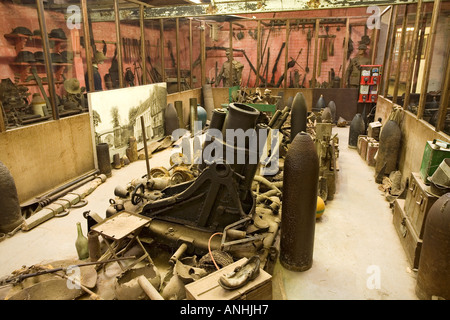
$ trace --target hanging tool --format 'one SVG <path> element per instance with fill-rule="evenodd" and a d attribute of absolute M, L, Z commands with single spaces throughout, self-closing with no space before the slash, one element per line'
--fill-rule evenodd
<path fill-rule="evenodd" d="M 275 74 L 277 70 L 277 66 L 279 62 L 281 55 L 285 47 L 286 43 L 284 42 L 283 42 L 280 49 L 277 57 L 274 64 L 272 71 L 272 78 L 270 83 L 274 84 Z"/>
<path fill-rule="evenodd" d="M 291 59 L 288 63 L 288 68 L 291 68 L 295 66 L 295 64 L 299 65 L 302 69 L 304 68 L 300 66 L 297 61 L 302 52 L 303 48 L 301 48 L 298 54 L 296 59 L 294 60 L 291 56 L 290 59 Z"/>
<path fill-rule="evenodd" d="M 310 69 L 309 68 L 309 62 L 310 50 L 312 35 L 311 29 L 309 29 L 307 33 L 307 59 L 306 63 L 305 72 L 308 73 Z"/>

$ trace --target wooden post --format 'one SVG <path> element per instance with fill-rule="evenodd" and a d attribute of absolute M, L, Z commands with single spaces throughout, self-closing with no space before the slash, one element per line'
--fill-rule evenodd
<path fill-rule="evenodd" d="M 375 65 L 376 57 L 377 57 L 378 43 L 379 39 L 380 29 L 375 28 L 373 29 L 372 40 L 372 51 L 371 64 L 374 65 Z"/>
<path fill-rule="evenodd" d="M 412 42 L 410 50 L 411 50 L 410 59 L 408 62 L 408 69 L 406 81 L 405 92 L 405 96 L 404 100 L 403 109 L 407 109 L 409 105 L 410 99 L 411 89 L 415 59 L 417 54 L 419 33 L 419 27 L 422 11 L 422 0 L 419 0 L 417 4 L 416 14 Z"/>
<path fill-rule="evenodd" d="M 386 62 L 386 66 L 384 67 L 385 73 L 385 81 L 383 95 L 384 96 L 386 97 L 388 93 L 390 80 L 389 80 L 391 69 L 392 60 L 392 56 L 394 51 L 394 47 L 396 34 L 396 25 L 398 14 L 398 5 L 395 5 L 393 11 L 394 9 L 391 22 L 390 31 L 392 31 L 392 34 L 388 34 L 388 37 L 391 36 L 389 40 L 389 47 L 388 56 Z"/>
<path fill-rule="evenodd" d="M 116 34 L 117 50 L 117 57 L 119 73 L 119 87 L 122 88 L 124 87 L 123 82 L 124 82 L 123 67 L 123 51 L 121 34 L 120 29 L 120 21 L 119 4 L 119 0 L 114 0 L 115 23 Z"/>
<path fill-rule="evenodd" d="M 439 109 L 439 117 L 436 126 L 436 131 L 442 131 L 444 128 L 448 109 L 450 92 L 450 54 L 447 54 L 448 56 L 446 68 L 446 74 L 444 84 L 442 88 L 443 95 L 442 93 Z M 447 53 L 449 52 L 450 46 L 450 42 L 447 46 Z"/>
<path fill-rule="evenodd" d="M 60 117 L 59 114 L 56 101 L 56 95 L 54 78 L 53 73 L 53 69 L 51 61 L 51 55 L 48 34 L 45 21 L 43 0 L 36 0 L 37 6 L 39 23 L 42 36 L 42 40 L 44 57 L 44 61 L 47 72 L 47 76 L 49 97 L 50 102 L 52 110 L 52 115 L 54 120 L 59 120 Z"/>
<path fill-rule="evenodd" d="M 202 20 L 202 25 L 200 29 L 200 33 L 201 39 L 200 37 L 201 51 L 201 84 L 202 86 L 207 83 L 206 82 L 206 69 L 205 65 L 206 61 L 206 23 Z"/>
<path fill-rule="evenodd" d="M 344 50 L 342 66 L 341 86 L 341 88 L 345 88 L 347 84 L 346 83 L 345 75 L 346 69 L 347 57 L 348 53 L 348 49 L 350 33 L 350 21 L 348 17 L 346 20 L 346 29 L 344 41 Z"/>
<path fill-rule="evenodd" d="M 424 111 L 427 94 L 427 92 L 429 81 L 430 71 L 432 59 L 432 51 L 434 47 L 436 35 L 437 23 L 440 11 L 441 0 L 435 0 L 433 10 L 430 31 L 428 38 L 425 56 L 425 62 L 424 71 L 420 93 L 420 98 L 418 106 L 417 116 L 418 120 L 422 118 Z"/>
<path fill-rule="evenodd" d="M 146 63 L 145 39 L 145 32 L 144 9 L 144 5 L 140 5 L 140 27 L 141 37 L 140 42 L 141 40 L 140 46 L 141 44 L 140 49 L 142 73 L 142 80 L 144 85 L 148 84 L 147 72 Z"/>
<path fill-rule="evenodd" d="M 257 25 L 257 67 L 255 87 L 258 87 L 259 85 L 260 79 L 259 72 L 261 64 L 261 22 L 262 21 L 258 20 Z"/>
<path fill-rule="evenodd" d="M 312 81 L 311 88 L 315 88 L 317 79 L 316 78 L 317 68 L 318 52 L 319 28 L 320 24 L 320 20 L 316 18 L 315 23 L 315 33 L 314 37 L 315 41 L 314 56 L 314 61 L 313 68 Z"/>
<path fill-rule="evenodd" d="M 405 49 L 405 43 L 407 24 L 408 5 L 405 5 L 405 8 L 403 18 L 401 35 L 400 40 L 400 44 L 397 63 L 395 80 L 394 85 L 393 96 L 393 100 L 392 98 L 393 103 L 397 103 L 399 85 L 401 74 L 401 67 L 403 63 L 403 57 Z"/>
<path fill-rule="evenodd" d="M 233 26 L 231 20 L 229 23 L 229 43 L 230 57 L 230 62 L 234 61 L 233 60 Z M 233 65 L 231 62 L 229 66 L 230 85 L 232 88 L 233 84 Z"/>
<path fill-rule="evenodd" d="M 90 91 L 94 91 L 95 85 L 94 85 L 92 61 L 93 53 L 91 45 L 91 37 L 89 29 L 88 15 L 87 6 L 86 0 L 81 0 L 82 16 L 83 20 L 84 42 L 85 51 L 86 57 L 86 63 L 88 79 L 88 83 L 86 84 L 90 89 Z"/>
<path fill-rule="evenodd" d="M 0 101 L 0 133 L 3 132 L 7 131 L 6 130 L 5 120 L 3 116 L 3 108 L 2 101 Z"/>
<path fill-rule="evenodd" d="M 284 80 L 284 86 L 285 90 L 288 86 L 287 87 L 288 81 L 287 79 L 288 75 L 288 63 L 289 55 L 288 51 L 289 45 L 288 47 L 289 42 L 290 30 L 290 21 L 288 18 L 286 21 L 286 35 L 285 54 L 285 61 Z"/>
<path fill-rule="evenodd" d="M 193 36 L 192 19 L 189 19 L 189 52 L 190 70 L 190 87 L 193 88 Z"/>
<path fill-rule="evenodd" d="M 162 19 L 160 19 L 160 48 L 161 66 L 161 70 L 162 82 L 166 82 L 165 65 L 164 44 L 164 20 Z"/>
<path fill-rule="evenodd" d="M 180 61 L 179 34 L 179 19 L 177 16 L 176 21 L 176 48 L 177 66 L 177 91 L 180 92 L 181 90 L 181 78 Z"/>
<path fill-rule="evenodd" d="M 424 48 L 423 48 L 425 40 L 426 23 L 427 17 L 426 19 L 427 14 L 425 10 L 422 11 L 424 11 L 421 18 L 421 21 L 419 29 L 420 34 L 419 36 L 417 54 L 415 63 L 414 72 L 412 83 L 412 87 L 411 92 L 417 92 L 417 85 L 420 68 L 421 60 L 422 53 Z"/>

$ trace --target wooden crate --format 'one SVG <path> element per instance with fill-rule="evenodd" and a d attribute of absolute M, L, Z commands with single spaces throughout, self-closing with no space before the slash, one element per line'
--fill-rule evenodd
<path fill-rule="evenodd" d="M 419 266 L 420 254 L 422 246 L 422 241 L 417 234 L 414 229 L 411 222 L 403 210 L 405 200 L 401 199 L 396 199 L 394 203 L 393 223 L 401 243 L 409 261 L 413 269 L 418 269 Z"/>
<path fill-rule="evenodd" d="M 407 196 L 409 203 L 405 212 L 411 222 L 414 229 L 418 235 L 422 240 L 425 226 L 425 221 L 428 213 L 431 207 L 439 198 L 426 192 L 426 185 L 421 177 L 419 173 L 412 172 L 411 177 L 411 186 L 415 186 L 412 198 Z"/>
<path fill-rule="evenodd" d="M 243 258 L 238 261 L 223 268 L 203 278 L 189 284 L 185 286 L 187 300 L 272 300 L 272 276 L 263 270 L 261 269 L 258 277 L 241 288 L 233 290 L 227 290 L 221 287 L 218 281 L 222 275 L 230 273 L 237 267 L 243 264 L 247 261 L 247 258 Z"/>

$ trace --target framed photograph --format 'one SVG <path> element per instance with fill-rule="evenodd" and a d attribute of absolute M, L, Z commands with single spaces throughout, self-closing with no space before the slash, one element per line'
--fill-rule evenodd
<path fill-rule="evenodd" d="M 138 150 L 144 147 L 142 133 L 141 116 L 144 116 L 145 130 L 147 143 L 164 137 L 164 117 L 163 112 L 167 104 L 167 92 L 166 83 L 156 83 L 149 85 L 130 87 L 112 90 L 88 93 L 89 108 L 94 149 L 95 154 L 96 145 L 100 143 L 106 143 L 109 145 L 110 157 L 112 161 L 113 155 L 118 153 L 121 157 L 126 154 L 130 137 L 134 135 L 138 144 Z"/>

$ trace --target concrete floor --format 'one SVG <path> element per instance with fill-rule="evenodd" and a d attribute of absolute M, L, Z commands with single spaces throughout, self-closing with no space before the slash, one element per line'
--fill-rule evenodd
<path fill-rule="evenodd" d="M 411 270 L 408 261 L 392 223 L 392 212 L 374 180 L 374 169 L 364 162 L 355 149 L 348 149 L 348 138 L 349 128 L 341 128 L 333 127 L 333 133 L 337 133 L 340 140 L 339 149 L 339 175 L 337 181 L 337 191 L 333 200 L 328 202 L 323 216 L 316 224 L 313 265 L 310 270 L 303 272 L 292 272 L 285 269 L 278 263 L 275 267 L 273 278 L 273 298 L 279 300 L 283 299 L 296 300 L 364 300 L 368 299 L 381 300 L 413 300 L 417 298 L 414 292 L 416 281 L 415 272 Z M 113 170 L 112 176 L 87 197 L 88 203 L 85 207 L 71 210 L 70 214 L 64 217 L 51 219 L 27 232 L 21 231 L 9 238 L 0 241 L 0 278 L 23 266 L 29 266 L 42 262 L 76 258 L 77 254 L 74 244 L 77 236 L 76 223 L 80 221 L 86 236 L 86 221 L 82 214 L 87 209 L 104 217 L 109 204 L 109 199 L 114 197 L 114 188 L 118 185 L 124 185 L 132 179 L 140 177 L 146 173 L 145 161 L 137 161 L 119 170 Z M 153 155 L 150 161 L 151 167 L 168 166 L 169 149 Z"/>

